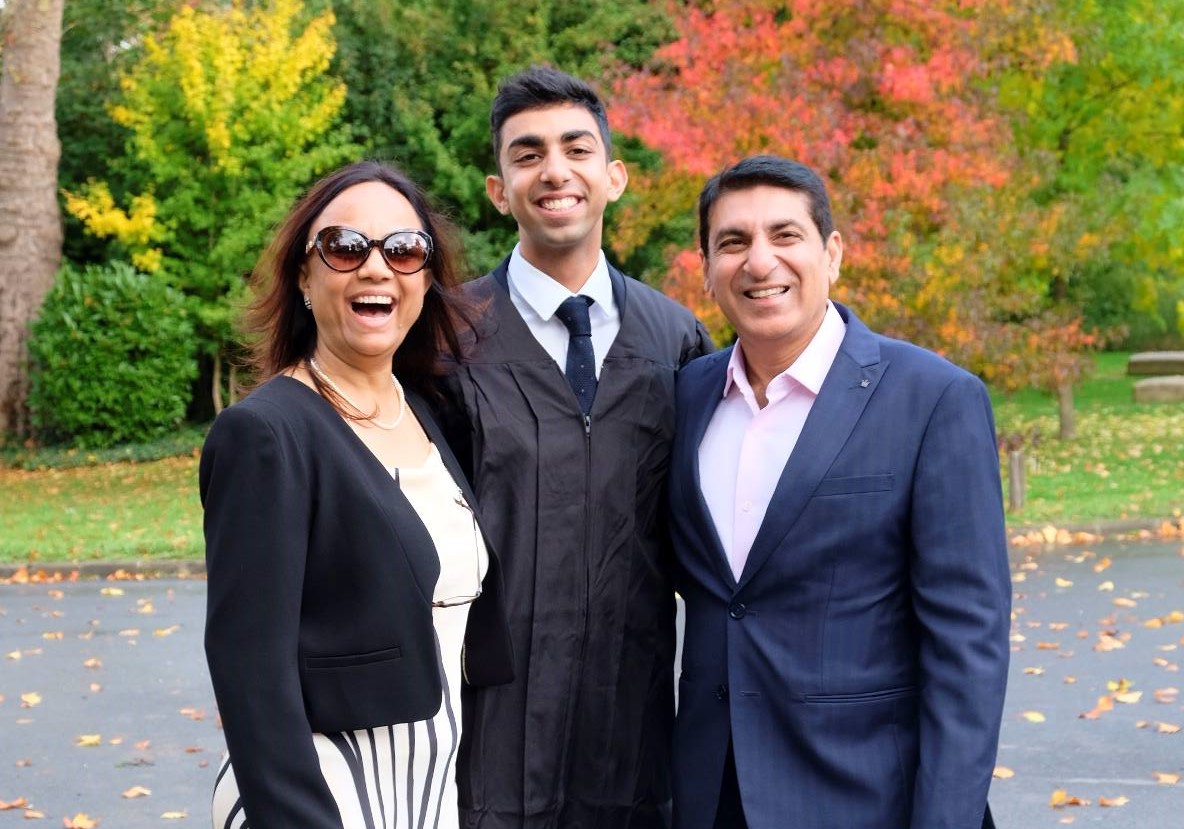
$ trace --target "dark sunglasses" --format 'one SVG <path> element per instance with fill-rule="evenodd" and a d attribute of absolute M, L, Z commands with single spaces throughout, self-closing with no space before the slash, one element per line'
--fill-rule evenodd
<path fill-rule="evenodd" d="M 371 239 L 360 232 L 347 227 L 330 226 L 321 229 L 305 248 L 306 255 L 315 247 L 322 261 L 332 270 L 345 273 L 358 269 L 368 258 L 372 248 L 377 247 L 387 265 L 398 273 L 409 275 L 417 273 L 427 265 L 433 251 L 432 238 L 424 231 L 408 229 L 396 230 L 380 240 Z"/>

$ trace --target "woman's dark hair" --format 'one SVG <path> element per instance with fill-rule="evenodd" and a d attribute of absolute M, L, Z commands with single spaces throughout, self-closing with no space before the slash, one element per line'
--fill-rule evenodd
<path fill-rule="evenodd" d="M 438 396 L 435 381 L 447 364 L 460 360 L 465 332 L 472 330 L 475 312 L 457 290 L 464 258 L 456 226 L 431 207 L 424 191 L 401 172 L 377 161 L 362 161 L 343 167 L 316 182 L 293 206 L 253 271 L 252 286 L 256 297 L 247 309 L 245 327 L 250 337 L 249 361 L 259 382 L 290 369 L 313 356 L 317 343 L 317 331 L 313 315 L 304 305 L 299 279 L 307 257 L 305 250 L 313 223 L 333 200 L 348 188 L 367 182 L 382 182 L 407 198 L 434 244 L 427 267 L 432 278 L 420 314 L 394 355 L 391 366 L 402 382 L 428 396 Z M 323 387 L 316 372 L 310 372 L 317 389 L 348 416 L 353 416 L 331 390 Z"/>

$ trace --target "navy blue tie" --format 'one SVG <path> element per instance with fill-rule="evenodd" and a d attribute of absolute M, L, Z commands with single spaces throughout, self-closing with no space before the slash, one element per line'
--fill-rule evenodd
<path fill-rule="evenodd" d="M 589 308 L 593 301 L 590 297 L 581 295 L 571 297 L 564 301 L 556 311 L 556 315 L 568 328 L 570 336 L 566 365 L 566 377 L 578 401 L 584 415 L 589 415 L 597 386 L 597 380 L 595 372 L 595 358 L 592 344 Z"/>

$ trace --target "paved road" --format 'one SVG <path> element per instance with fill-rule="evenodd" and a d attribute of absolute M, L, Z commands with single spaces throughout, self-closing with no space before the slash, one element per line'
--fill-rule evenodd
<path fill-rule="evenodd" d="M 208 797 L 223 747 L 201 648 L 205 585 L 200 579 L 138 582 L 80 582 L 73 584 L 0 585 L 0 802 L 24 798 L 45 816 L 45 823 L 24 821 L 22 809 L 0 811 L 0 828 L 55 826 L 80 812 L 101 821 L 100 829 L 208 826 Z M 1016 551 L 1016 620 L 1013 663 L 999 759 L 1015 776 L 994 781 L 990 800 L 999 825 L 1013 829 L 1093 825 L 1122 829 L 1165 829 L 1181 825 L 1184 808 L 1184 731 L 1163 734 L 1156 724 L 1184 725 L 1184 693 L 1169 702 L 1158 702 L 1154 691 L 1184 685 L 1176 666 L 1184 662 L 1184 622 L 1171 621 L 1173 611 L 1184 611 L 1184 546 L 1178 542 L 1060 548 L 1032 555 Z M 1122 678 L 1141 696 L 1091 720 L 1080 718 Z M 1057 788 L 1091 804 L 1053 809 L 1047 804 Z M 1155 772 L 1181 774 L 1177 785 L 1157 784 Z M 139 785 L 152 793 L 129 800 L 121 794 Z M 1127 798 L 1125 806 L 1100 807 L 1101 798 Z M 98 735 L 98 746 L 78 746 L 80 737 Z M 36 693 L 41 701 L 26 708 L 21 695 Z M 1029 722 L 1024 712 L 1042 713 L 1044 722 Z M 1152 619 L 1167 620 L 1161 627 L 1145 626 Z M 161 817 L 179 811 L 184 819 Z"/>

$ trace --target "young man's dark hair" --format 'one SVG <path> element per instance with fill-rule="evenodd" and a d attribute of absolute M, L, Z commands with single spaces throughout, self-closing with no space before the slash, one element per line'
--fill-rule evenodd
<path fill-rule="evenodd" d="M 829 239 L 834 227 L 826 185 L 814 170 L 798 162 L 774 156 L 762 155 L 746 158 L 710 179 L 704 187 L 699 197 L 699 237 L 700 249 L 706 256 L 708 252 L 710 210 L 720 196 L 727 192 L 746 189 L 761 185 L 767 185 L 800 192 L 806 195 L 810 206 L 810 216 L 823 240 Z"/>
<path fill-rule="evenodd" d="M 490 122 L 495 163 L 500 159 L 502 128 L 509 118 L 523 111 L 551 106 L 574 105 L 583 107 L 592 115 L 597 124 L 607 157 L 612 158 L 611 139 L 605 104 L 593 88 L 581 80 L 553 68 L 544 66 L 534 66 L 506 79 L 500 84 L 491 108 Z"/>

